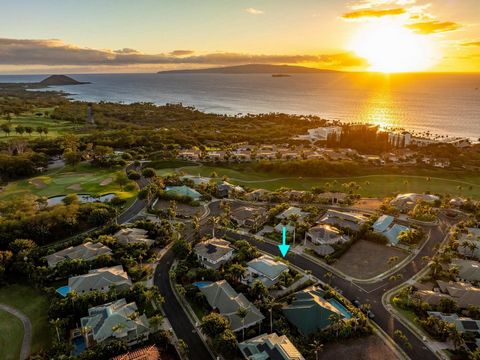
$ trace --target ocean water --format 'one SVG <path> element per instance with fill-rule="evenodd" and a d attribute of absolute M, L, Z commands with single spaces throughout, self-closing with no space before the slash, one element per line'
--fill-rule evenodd
<path fill-rule="evenodd" d="M 327 73 L 323 74 L 295 74 L 290 77 L 273 77 L 269 74 L 82 74 L 70 76 L 80 81 L 88 81 L 92 84 L 51 88 L 71 93 L 71 99 L 88 101 L 139 102 L 150 102 L 158 104 L 177 103 L 195 107 L 203 111 L 230 115 L 251 113 L 282 112 L 293 114 L 313 114 L 333 120 L 379 124 L 387 128 L 404 128 L 419 134 L 424 133 L 469 137 L 476 140 L 480 137 L 480 74 L 400 74 L 394 75 L 355 73 Z M 40 81 L 45 75 L 26 76 L 0 76 L 0 82 Z"/>

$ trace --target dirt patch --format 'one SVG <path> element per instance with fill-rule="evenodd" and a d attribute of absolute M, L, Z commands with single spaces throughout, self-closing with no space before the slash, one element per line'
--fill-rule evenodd
<path fill-rule="evenodd" d="M 32 184 L 38 189 L 42 189 L 46 187 L 46 184 L 44 180 L 40 179 L 33 179 L 29 182 Z"/>
<path fill-rule="evenodd" d="M 377 335 L 372 335 L 366 338 L 351 339 L 340 343 L 326 344 L 324 348 L 324 351 L 319 354 L 319 358 L 323 360 L 348 360 L 352 359 L 359 360 L 372 360 L 397 359 L 396 355 Z"/>
<path fill-rule="evenodd" d="M 409 255 L 407 252 L 399 249 L 380 244 L 364 240 L 360 240 L 355 243 L 340 259 L 335 262 L 334 267 L 346 274 L 353 277 L 363 279 L 368 279 L 377 275 L 389 269 L 387 262 L 390 257 L 398 256 L 400 262 Z"/>
<path fill-rule="evenodd" d="M 177 215 L 182 216 L 188 217 L 195 216 L 200 216 L 204 210 L 203 207 L 199 206 L 192 206 L 185 204 L 177 202 L 176 201 L 177 211 Z M 158 200 L 154 208 L 165 211 L 170 207 L 170 201 L 162 200 Z"/>
<path fill-rule="evenodd" d="M 80 184 L 76 183 L 77 184 L 73 184 L 67 187 L 67 189 L 77 191 L 81 191 L 82 189 Z"/>
<path fill-rule="evenodd" d="M 356 202 L 353 206 L 356 208 L 364 210 L 369 210 L 374 211 L 378 210 L 383 203 L 383 199 L 371 198 L 363 198 Z"/>
<path fill-rule="evenodd" d="M 112 183 L 113 179 L 111 177 L 104 179 L 100 184 L 100 186 L 106 186 Z"/>

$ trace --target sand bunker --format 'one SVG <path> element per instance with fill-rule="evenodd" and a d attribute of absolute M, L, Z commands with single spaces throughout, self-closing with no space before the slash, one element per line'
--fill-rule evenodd
<path fill-rule="evenodd" d="M 106 186 L 112 183 L 113 179 L 110 177 L 105 179 L 99 184 L 102 186 Z"/>
<path fill-rule="evenodd" d="M 67 188 L 67 189 L 77 191 L 81 191 L 82 189 L 80 184 L 76 183 L 77 184 L 73 184 L 68 187 Z"/>
<path fill-rule="evenodd" d="M 29 182 L 32 184 L 38 189 L 42 189 L 46 187 L 46 184 L 44 180 L 40 179 L 33 179 Z"/>

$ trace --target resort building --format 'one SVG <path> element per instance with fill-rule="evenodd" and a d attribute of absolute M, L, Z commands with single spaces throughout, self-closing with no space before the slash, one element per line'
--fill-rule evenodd
<path fill-rule="evenodd" d="M 202 195 L 197 191 L 196 190 L 184 185 L 180 186 L 167 186 L 164 191 L 168 194 L 172 194 L 176 196 L 181 196 L 188 197 L 195 201 L 199 201 L 201 199 Z"/>
<path fill-rule="evenodd" d="M 230 285 L 227 281 L 221 280 L 202 287 L 199 289 L 205 296 L 209 304 L 213 309 L 217 309 L 221 315 L 225 317 L 230 321 L 230 325 L 233 331 L 236 332 L 248 328 L 261 322 L 264 318 L 261 312 L 242 294 L 238 294 Z M 247 316 L 242 320 L 237 314 L 238 308 L 243 308 L 247 310 Z"/>
<path fill-rule="evenodd" d="M 409 227 L 402 225 L 394 223 L 394 217 L 387 215 L 381 215 L 376 221 L 373 225 L 373 229 L 374 231 L 383 235 L 386 237 L 391 245 L 397 245 L 399 241 L 399 236 L 402 232 L 411 231 Z"/>
<path fill-rule="evenodd" d="M 303 356 L 285 335 L 280 336 L 275 333 L 270 334 L 263 334 L 248 340 L 244 341 L 238 345 L 245 358 L 249 360 L 265 360 L 269 359 L 280 360 L 304 360 Z"/>
<path fill-rule="evenodd" d="M 265 255 L 260 257 L 252 260 L 247 263 L 247 268 L 246 275 L 243 280 L 247 285 L 252 286 L 255 281 L 259 280 L 268 288 L 276 285 L 280 278 L 283 273 L 288 273 L 289 269 L 287 265 L 280 261 L 275 261 L 272 257 Z"/>
<path fill-rule="evenodd" d="M 135 228 L 123 228 L 113 235 L 117 240 L 119 244 L 126 246 L 132 244 L 143 244 L 147 246 L 147 247 L 151 247 L 156 242 L 153 240 L 148 238 L 148 231 L 143 229 Z"/>
<path fill-rule="evenodd" d="M 74 291 L 79 294 L 87 293 L 96 290 L 106 292 L 112 287 L 114 287 L 119 290 L 128 289 L 132 288 L 132 283 L 127 273 L 123 269 L 122 265 L 117 265 L 117 266 L 101 268 L 100 269 L 90 270 L 87 274 L 71 277 L 68 279 L 68 287 L 70 292 Z"/>
<path fill-rule="evenodd" d="M 257 229 L 261 227 L 265 223 L 266 219 L 266 210 L 261 207 L 257 207 L 241 206 L 241 207 L 234 209 L 231 214 L 231 218 L 238 226 L 245 227 L 252 229 Z"/>
<path fill-rule="evenodd" d="M 135 302 L 127 303 L 125 299 L 122 299 L 106 304 L 94 307 L 88 309 L 88 316 L 84 317 L 80 320 L 82 329 L 89 331 L 87 337 L 92 339 L 93 342 L 89 341 L 90 345 L 112 339 L 125 340 L 129 346 L 137 344 L 148 339 L 150 332 L 149 323 L 145 314 L 139 315 L 137 306 Z"/>
<path fill-rule="evenodd" d="M 360 230 L 360 228 L 368 219 L 364 216 L 358 213 L 349 212 L 345 212 L 334 210 L 328 209 L 321 219 L 317 223 L 323 224 L 327 224 L 336 226 L 340 228 L 345 228 L 350 229 L 356 231 Z"/>
<path fill-rule="evenodd" d="M 204 267 L 212 269 L 217 269 L 229 260 L 230 260 L 233 255 L 234 250 L 231 246 L 230 242 L 223 239 L 213 238 L 196 244 L 193 250 L 198 260 Z"/>
<path fill-rule="evenodd" d="M 321 289 L 313 286 L 295 294 L 295 298 L 290 305 L 283 308 L 283 312 L 289 322 L 293 324 L 302 334 L 306 336 L 329 327 L 332 324 L 331 315 L 335 314 L 343 318 L 350 318 L 351 314 L 347 311 L 343 305 L 333 298 L 327 300 L 323 297 L 325 293 Z"/>
<path fill-rule="evenodd" d="M 99 243 L 86 242 L 80 245 L 73 247 L 69 247 L 60 251 L 54 253 L 45 257 L 49 267 L 52 268 L 56 267 L 58 263 L 68 260 L 78 260 L 91 261 L 97 258 L 102 255 L 111 255 L 112 253 L 111 249 L 99 242 Z"/>

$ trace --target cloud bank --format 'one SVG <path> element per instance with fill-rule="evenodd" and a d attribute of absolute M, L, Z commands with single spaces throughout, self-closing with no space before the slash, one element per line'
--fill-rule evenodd
<path fill-rule="evenodd" d="M 188 64 L 200 66 L 205 65 L 234 65 L 250 63 L 291 64 L 314 63 L 319 66 L 342 67 L 350 67 L 361 66 L 365 64 L 365 60 L 350 53 L 322 54 L 287 55 L 271 55 L 222 52 L 196 55 L 192 50 L 177 50 L 163 54 L 145 54 L 133 49 L 126 48 L 118 50 L 102 50 L 87 48 L 83 48 L 67 44 L 58 39 L 48 40 L 14 39 L 0 38 L 0 65 L 30 66 L 34 65 L 49 66 L 111 66 L 115 67 L 137 65 L 149 65 Z"/>
<path fill-rule="evenodd" d="M 429 21 L 418 22 L 405 25 L 412 30 L 420 34 L 431 34 L 452 31 L 456 30 L 461 27 L 460 24 L 450 21 L 446 21 L 442 22 L 440 21 L 433 20 Z"/>
<path fill-rule="evenodd" d="M 358 10 L 346 13 L 342 15 L 342 18 L 349 20 L 364 18 L 376 18 L 380 17 L 398 15 L 405 14 L 406 10 L 403 8 L 393 8 L 389 9 L 370 9 Z"/>

